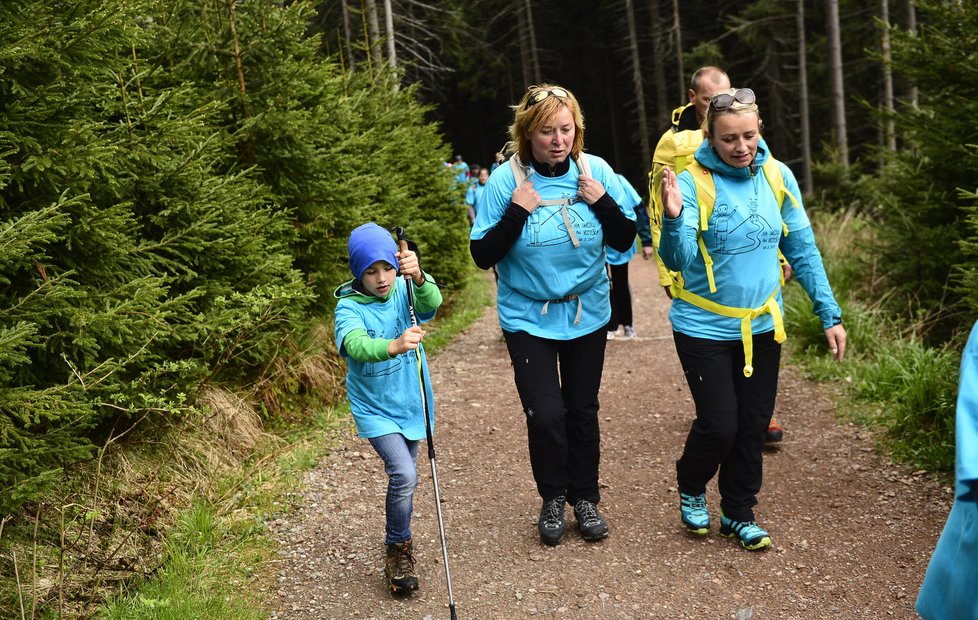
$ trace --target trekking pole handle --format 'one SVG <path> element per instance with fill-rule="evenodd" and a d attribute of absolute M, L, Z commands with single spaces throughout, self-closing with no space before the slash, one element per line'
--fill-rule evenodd
<path fill-rule="evenodd" d="M 416 328 L 420 324 L 417 318 L 414 306 L 414 300 L 413 281 L 410 276 L 404 275 L 407 288 L 409 311 L 412 326 Z M 404 252 L 409 249 L 406 236 L 402 227 L 394 227 L 393 230 L 397 236 L 399 252 Z"/>

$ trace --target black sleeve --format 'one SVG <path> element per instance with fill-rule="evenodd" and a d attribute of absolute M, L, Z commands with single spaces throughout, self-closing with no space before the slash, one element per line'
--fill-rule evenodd
<path fill-rule="evenodd" d="M 480 239 L 470 240 L 470 252 L 477 266 L 482 269 L 489 269 L 501 260 L 519 237 L 525 223 L 529 216 L 529 212 L 511 201 L 499 222 Z"/>
<path fill-rule="evenodd" d="M 634 241 L 636 234 L 636 223 L 625 216 L 613 198 L 607 192 L 599 199 L 591 207 L 602 226 L 605 244 L 620 252 L 627 251 Z"/>

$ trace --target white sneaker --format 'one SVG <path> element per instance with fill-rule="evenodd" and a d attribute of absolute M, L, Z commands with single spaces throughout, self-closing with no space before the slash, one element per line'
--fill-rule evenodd
<path fill-rule="evenodd" d="M 624 337 L 628 338 L 632 338 L 636 337 L 636 333 L 634 327 L 629 325 L 624 327 Z"/>
<path fill-rule="evenodd" d="M 614 340 L 616 336 L 616 332 L 614 331 L 609 331 L 611 330 L 607 331 L 607 340 Z"/>

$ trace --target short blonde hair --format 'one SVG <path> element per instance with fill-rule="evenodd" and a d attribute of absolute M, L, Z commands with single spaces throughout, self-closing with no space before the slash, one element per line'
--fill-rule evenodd
<path fill-rule="evenodd" d="M 514 122 L 509 126 L 510 142 L 504 147 L 507 155 L 517 153 L 521 162 L 525 164 L 529 163 L 531 155 L 531 144 L 526 135 L 535 131 L 555 117 L 562 107 L 569 109 L 574 120 L 575 134 L 571 150 L 571 157 L 576 158 L 583 152 L 585 127 L 583 114 L 575 97 L 568 89 L 552 84 L 545 83 L 530 86 L 518 105 L 511 106 L 514 111 Z M 530 104 L 530 98 L 555 89 L 563 90 L 567 96 L 559 96 L 552 93 L 536 103 Z"/>
<path fill-rule="evenodd" d="M 755 99 L 754 103 L 746 104 L 734 99 L 729 107 L 722 110 L 718 110 L 714 107 L 712 99 L 707 109 L 702 128 L 706 136 L 712 136 L 714 123 L 716 117 L 723 114 L 740 114 L 755 113 L 758 118 L 758 126 L 760 130 L 762 123 L 758 106 Z M 732 96 L 742 88 L 731 88 L 714 95 L 714 99 L 721 94 L 727 94 Z"/>

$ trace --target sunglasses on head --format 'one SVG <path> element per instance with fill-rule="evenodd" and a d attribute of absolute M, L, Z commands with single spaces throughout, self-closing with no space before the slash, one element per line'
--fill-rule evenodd
<path fill-rule="evenodd" d="M 565 90 L 556 86 L 555 88 L 549 89 L 539 90 L 531 94 L 527 102 L 526 108 L 528 108 L 544 100 L 550 96 L 554 96 L 560 98 L 569 98 L 569 93 Z"/>
<path fill-rule="evenodd" d="M 717 111 L 724 111 L 731 107 L 735 101 L 745 105 L 753 104 L 756 100 L 755 93 L 750 88 L 736 89 L 733 94 L 723 93 L 716 95 L 711 99 L 710 106 Z"/>

